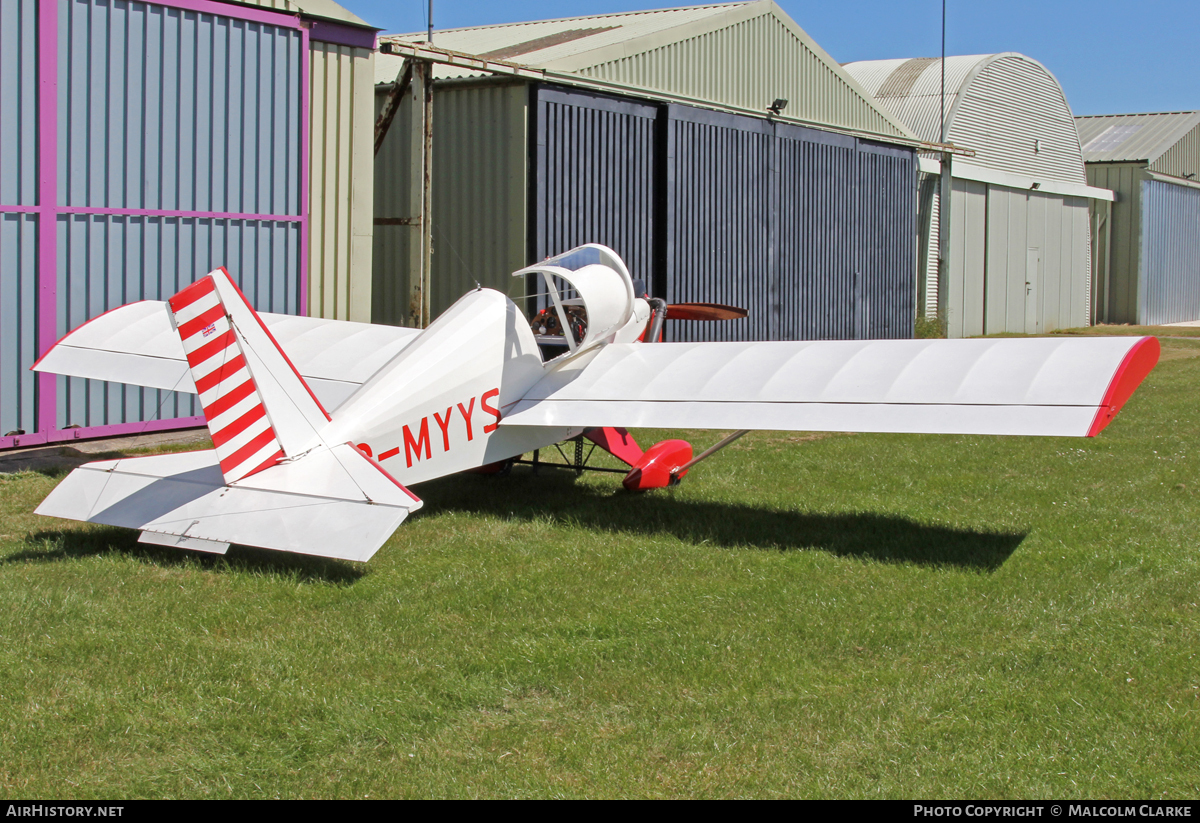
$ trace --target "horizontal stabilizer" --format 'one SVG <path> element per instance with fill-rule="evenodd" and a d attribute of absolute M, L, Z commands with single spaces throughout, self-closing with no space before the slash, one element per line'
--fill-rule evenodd
<path fill-rule="evenodd" d="M 1017 435 L 1094 436 L 1107 424 L 1157 361 L 1159 348 L 1156 338 L 1057 338 L 1013 339 L 611 344 L 582 368 L 565 367 L 547 376 L 504 412 L 503 426 L 588 426 Z"/>
<path fill-rule="evenodd" d="M 143 530 L 143 541 L 221 553 L 220 544 L 231 543 L 355 561 L 367 561 L 421 501 L 349 443 L 329 449 L 320 448 L 295 461 L 278 464 L 230 486 L 224 482 L 216 452 L 212 450 L 88 463 L 72 472 L 36 509 L 38 514 Z"/>

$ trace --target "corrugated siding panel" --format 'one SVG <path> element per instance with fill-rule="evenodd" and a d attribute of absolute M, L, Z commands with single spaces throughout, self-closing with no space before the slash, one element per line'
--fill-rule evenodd
<path fill-rule="evenodd" d="M 884 134 L 901 133 L 870 101 L 844 79 L 841 69 L 824 61 L 773 14 L 767 13 L 717 30 L 675 42 L 628 57 L 580 69 L 581 75 L 638 87 L 643 87 L 762 112 L 776 97 L 789 100 L 786 115 L 811 122 Z"/>
<path fill-rule="evenodd" d="M 1085 175 L 1075 122 L 1058 82 L 1039 64 L 1025 58 L 1003 57 L 987 64 L 968 85 L 948 126 L 947 137 L 951 142 L 974 149 L 977 155 L 969 160 L 973 164 L 1034 178 L 1084 183 Z M 1035 139 L 1041 144 L 1035 152 Z"/>
<path fill-rule="evenodd" d="M 919 288 L 918 295 L 918 309 L 927 318 L 936 318 L 938 314 L 938 273 L 940 221 L 940 175 L 924 173 L 919 175 L 918 192 L 918 240 L 920 251 L 918 267 Z"/>
<path fill-rule="evenodd" d="M 1087 198 L 1060 196 L 1062 204 L 1059 208 L 1064 218 L 1062 230 L 1063 255 L 1061 260 L 1060 303 L 1059 327 L 1083 327 L 1091 324 L 1091 261 L 1090 224 Z"/>
<path fill-rule="evenodd" d="M 248 5 L 252 5 L 264 8 L 291 12 L 295 12 L 299 9 L 295 5 L 287 0 L 241 0 Z"/>
<path fill-rule="evenodd" d="M 1088 325 L 1088 220 L 1086 199 L 986 185 L 986 237 L 974 235 L 973 244 L 985 248 L 984 270 L 967 270 L 970 277 L 979 277 L 983 287 L 983 331 L 964 328 L 964 335 L 1030 331 L 1045 332 Z M 1031 251 L 1038 260 L 1037 271 L 1030 270 Z M 968 211 L 966 231 L 977 228 Z M 973 294 L 978 289 L 968 282 L 963 294 Z M 959 227 L 951 225 L 952 234 L 959 236 Z"/>
<path fill-rule="evenodd" d="M 566 93 L 547 88 L 538 91 L 536 197 L 533 207 L 536 232 L 534 259 L 542 259 L 585 243 L 598 242 L 613 248 L 626 263 L 632 276 L 649 280 L 654 246 L 653 171 L 656 106 L 579 92 Z"/>
<path fill-rule="evenodd" d="M 141 209 L 167 209 L 299 215 L 301 202 L 298 169 L 300 153 L 300 34 L 294 30 L 142 3 L 109 3 L 102 0 L 66 0 L 59 19 L 64 39 L 60 53 L 58 202 L 62 205 Z"/>
<path fill-rule="evenodd" d="M 433 248 L 431 282 L 431 317 L 436 317 L 477 284 L 516 296 L 524 294 L 524 284 L 510 273 L 526 266 L 527 132 L 527 87 L 523 84 L 483 84 L 473 86 L 435 84 L 433 108 Z M 405 95 L 376 158 L 374 251 L 373 258 L 373 322 L 403 325 L 409 322 L 412 283 L 409 270 L 409 245 L 420 226 L 398 224 L 398 220 L 416 216 L 409 204 L 411 94 Z M 381 87 L 375 101 L 380 109 L 389 89 Z"/>
<path fill-rule="evenodd" d="M 670 321 L 667 325 L 668 340 L 755 340 L 911 338 L 914 318 L 915 157 L 911 151 L 875 145 L 842 135 L 674 106 L 670 109 L 670 209 L 665 298 L 670 302 L 713 301 L 742 306 L 750 311 L 747 320 L 709 323 Z"/>
<path fill-rule="evenodd" d="M 369 24 L 332 0 L 300 0 L 300 2 L 290 2 L 290 0 L 238 0 L 246 4 L 289 13 L 310 15 L 314 18 L 339 21 L 356 26 L 365 26 Z"/>
<path fill-rule="evenodd" d="M 1144 267 L 1142 281 L 1142 310 L 1138 322 L 1145 324 L 1160 324 L 1200 320 L 1200 190 L 1153 180 L 1144 180 L 1143 187 Z"/>
<path fill-rule="evenodd" d="M 17 429 L 32 432 L 36 429 L 35 404 L 35 373 L 29 370 L 38 357 L 36 305 L 37 285 L 37 218 L 32 214 L 8 213 L 0 215 L 0 436 Z"/>
<path fill-rule="evenodd" d="M 38 0 L 4 0 L 0 5 L 0 204 L 15 205 L 35 205 L 37 201 L 37 60 L 37 30 Z"/>
<path fill-rule="evenodd" d="M 1138 323 L 1138 286 L 1140 278 L 1142 215 L 1142 165 L 1100 163 L 1087 165 L 1088 185 L 1110 189 L 1118 194 L 1112 206 L 1111 238 L 1100 248 L 1101 254 L 1111 253 L 1108 277 L 1108 294 L 1101 297 L 1103 303 L 1097 307 L 1097 316 L 1102 323 Z M 1104 277 L 1104 259 L 1101 255 L 1096 262 L 1097 276 Z"/>
<path fill-rule="evenodd" d="M 914 182 L 917 176 L 915 155 L 911 151 L 860 141 L 857 146 L 857 177 L 858 199 L 856 221 L 858 228 L 856 240 L 860 255 L 856 277 L 855 338 L 862 339 L 912 338 L 916 313 L 914 273 L 916 205 L 913 198 Z"/>
<path fill-rule="evenodd" d="M 374 215 L 372 269 L 372 322 L 395 325 L 406 325 L 410 318 L 410 240 L 419 227 L 398 224 L 394 221 L 417 216 L 409 206 L 411 163 L 409 136 L 411 125 L 411 92 L 405 97 L 396 113 L 374 162 Z M 381 87 L 376 97 L 376 117 L 382 108 L 388 89 Z M 434 129 L 434 158 L 438 157 L 439 129 Z M 490 128 L 481 135 L 484 139 L 495 138 Z M 434 107 L 435 122 L 438 115 L 437 101 L 435 96 Z M 431 315 L 436 317 L 439 312 L 431 307 Z M 439 198 L 434 197 L 435 208 Z M 439 181 L 435 175 L 433 185 Z"/>
<path fill-rule="evenodd" d="M 137 300 L 149 299 L 164 300 L 194 280 L 196 275 L 224 265 L 256 310 L 295 314 L 298 310 L 299 224 L 256 221 L 128 216 L 68 215 L 59 217 L 58 327 L 61 334 L 106 311 Z M 201 413 L 194 396 L 99 381 L 61 377 L 58 382 L 58 424 L 90 426 L 197 415 Z"/>
<path fill-rule="evenodd" d="M 0 435 L 17 430 L 32 432 L 36 429 L 35 374 L 28 369 L 38 357 L 36 316 L 38 233 L 37 218 L 31 213 L 0 213 Z M 0 204 L 29 206 L 38 204 L 37 160 L 38 154 L 38 125 L 37 120 L 38 0 L 4 0 L 0 5 Z"/>
<path fill-rule="evenodd" d="M 1003 187 L 990 187 L 987 192 L 987 234 L 984 330 L 989 334 L 1007 331 L 1025 332 L 1026 291 L 1025 276 L 1028 247 L 1026 241 L 1028 225 L 1027 197 L 1025 192 Z M 951 225 L 952 235 L 958 231 L 958 226 Z"/>
<path fill-rule="evenodd" d="M 773 131 L 765 121 L 672 106 L 669 137 L 670 197 L 665 293 L 658 295 L 670 302 L 711 301 L 747 308 L 746 320 L 711 322 L 667 321 L 666 336 L 670 340 L 772 340 L 772 327 L 779 322 L 780 300 L 784 294 L 795 301 L 797 290 L 777 277 L 770 245 L 771 212 L 775 205 L 772 189 L 777 188 L 771 154 L 775 150 Z M 783 168 L 796 172 L 795 157 L 782 161 Z"/>
<path fill-rule="evenodd" d="M 1091 218 L 1091 206 L 1093 201 L 1087 198 L 1082 198 L 1086 213 L 1083 218 L 1088 222 L 1082 227 L 1084 236 L 1085 262 L 1086 279 L 1085 284 L 1084 317 L 1083 325 L 1093 325 L 1095 316 L 1093 303 L 1095 294 L 1093 277 L 1094 269 L 1092 260 L 1094 243 L 1093 238 L 1093 224 Z"/>
<path fill-rule="evenodd" d="M 514 295 L 524 294 L 524 284 L 510 274 L 526 264 L 525 210 L 527 183 L 527 86 L 522 85 L 492 85 L 435 91 L 433 169 L 433 250 L 431 280 L 431 315 L 435 317 L 477 284 Z"/>
<path fill-rule="evenodd" d="M 1081 205 L 1086 216 L 1086 201 L 1079 198 L 1066 198 L 1061 196 L 1036 194 L 1031 196 L 1046 200 L 1046 250 L 1044 267 L 1046 283 L 1043 307 L 1044 317 L 1043 331 L 1048 332 L 1060 328 L 1086 324 L 1075 320 L 1083 318 L 1086 306 L 1086 242 L 1079 242 L 1078 228 L 1087 228 L 1079 213 Z"/>
<path fill-rule="evenodd" d="M 954 179 L 951 201 L 951 225 L 949 249 L 949 275 L 941 286 L 940 302 L 945 313 L 948 336 L 952 338 L 975 336 L 983 334 L 985 252 L 987 248 L 987 185 L 974 181 Z"/>
<path fill-rule="evenodd" d="M 368 50 L 317 42 L 311 42 L 310 159 L 309 315 L 364 322 L 371 320 L 374 161 L 373 138 L 374 102 L 373 54 Z"/>
<path fill-rule="evenodd" d="M 956 199 L 963 198 L 963 205 L 957 205 L 953 220 L 965 219 L 965 226 L 952 221 L 953 247 L 951 276 L 957 284 L 954 293 L 961 296 L 963 323 L 953 326 L 953 337 L 1010 332 L 1045 332 L 1088 324 L 1088 212 L 1086 199 L 1027 191 L 966 181 L 955 181 Z M 1031 254 L 1038 262 L 1036 270 L 1029 269 Z"/>

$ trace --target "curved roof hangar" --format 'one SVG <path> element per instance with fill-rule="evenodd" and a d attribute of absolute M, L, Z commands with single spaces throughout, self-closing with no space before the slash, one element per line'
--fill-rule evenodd
<path fill-rule="evenodd" d="M 947 57 L 945 63 L 945 141 L 977 152 L 968 162 L 972 165 L 1031 178 L 1087 184 L 1076 124 L 1059 82 L 1041 63 L 1020 53 L 1007 53 Z M 940 141 L 942 65 L 939 57 L 850 62 L 843 67 L 883 109 L 897 118 L 923 140 Z"/>

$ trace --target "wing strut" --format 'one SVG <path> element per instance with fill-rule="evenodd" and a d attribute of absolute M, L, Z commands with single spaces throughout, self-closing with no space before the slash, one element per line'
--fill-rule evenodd
<path fill-rule="evenodd" d="M 735 432 L 726 437 L 677 469 L 673 470 L 672 476 L 680 476 L 695 465 L 716 453 L 743 436 L 751 430 L 744 429 Z"/>

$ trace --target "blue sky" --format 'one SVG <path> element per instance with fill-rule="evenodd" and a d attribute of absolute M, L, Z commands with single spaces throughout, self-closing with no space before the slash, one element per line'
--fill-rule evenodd
<path fill-rule="evenodd" d="M 1196 58 L 1200 37 L 1200 0 L 1147 0 L 1138 3 L 1113 0 L 1010 0 L 1003 2 L 948 0 L 947 54 L 977 54 L 1016 50 L 1040 61 L 1058 78 L 1076 115 L 1200 109 L 1200 62 Z M 785 11 L 838 61 L 939 55 L 941 0 L 849 0 L 812 2 L 797 0 L 776 0 Z M 434 0 L 435 29 L 661 8 L 670 4 L 661 0 L 529 0 L 514 4 L 477 0 Z M 423 31 L 426 26 L 426 0 L 338 0 L 343 6 L 388 33 Z"/>

